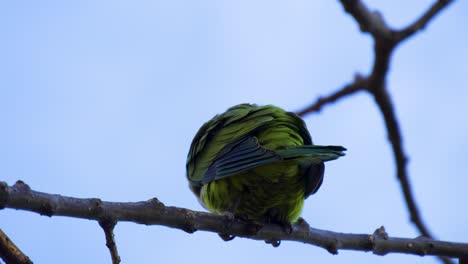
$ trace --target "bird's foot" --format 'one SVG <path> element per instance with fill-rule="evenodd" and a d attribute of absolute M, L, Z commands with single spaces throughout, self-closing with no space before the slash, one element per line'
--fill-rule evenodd
<path fill-rule="evenodd" d="M 284 232 L 288 235 L 292 233 L 293 229 L 293 227 L 290 221 L 285 220 L 281 215 L 282 215 L 278 208 L 270 208 L 267 212 L 265 216 L 264 220 L 266 223 L 275 224 L 279 224 L 282 228 Z"/>
<path fill-rule="evenodd" d="M 236 236 L 228 234 L 218 233 L 219 236 L 222 240 L 227 242 L 233 240 Z"/>
<path fill-rule="evenodd" d="M 279 247 L 280 243 L 281 245 L 281 240 L 272 239 L 270 240 L 265 240 L 265 243 L 270 244 L 274 247 Z"/>
<path fill-rule="evenodd" d="M 293 226 L 291 222 L 287 221 L 280 221 L 276 219 L 270 217 L 266 219 L 266 223 L 272 224 L 276 224 L 280 226 L 283 231 L 288 235 L 292 233 L 293 231 Z M 281 240 L 273 238 L 271 239 L 265 240 L 265 243 L 270 244 L 274 247 L 279 247 L 281 243 Z"/>

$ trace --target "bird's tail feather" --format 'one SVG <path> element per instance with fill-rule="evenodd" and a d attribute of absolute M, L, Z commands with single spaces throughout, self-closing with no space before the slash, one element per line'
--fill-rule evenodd
<path fill-rule="evenodd" d="M 288 159 L 304 157 L 312 157 L 317 158 L 323 161 L 323 162 L 333 160 L 345 155 L 346 148 L 339 146 L 325 146 L 307 145 L 302 146 L 290 147 L 285 149 L 279 150 L 274 151 L 285 159 Z"/>

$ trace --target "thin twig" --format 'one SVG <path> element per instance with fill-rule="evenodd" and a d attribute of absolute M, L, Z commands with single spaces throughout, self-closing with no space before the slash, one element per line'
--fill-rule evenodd
<path fill-rule="evenodd" d="M 354 81 L 331 94 L 327 96 L 323 97 L 319 97 L 316 102 L 309 106 L 301 110 L 296 112 L 298 115 L 303 116 L 307 114 L 315 112 L 319 112 L 325 105 L 337 102 L 337 101 L 355 93 L 362 90 L 367 89 L 367 79 L 357 74 Z"/>
<path fill-rule="evenodd" d="M 419 31 L 425 28 L 430 21 L 454 0 L 439 0 L 431 5 L 429 9 L 418 19 L 413 23 L 400 31 L 396 32 L 396 37 L 399 43 L 400 42 L 413 35 Z"/>
<path fill-rule="evenodd" d="M 82 199 L 34 191 L 26 184 L 20 181 L 13 186 L 8 186 L 5 182 L 0 182 L 0 196 L 9 198 L 0 206 L 8 208 L 30 211 L 49 216 L 66 216 L 101 221 L 108 219 L 114 219 L 114 221 L 128 221 L 148 225 L 162 225 L 192 233 L 198 230 L 207 231 L 266 241 L 296 241 L 318 246 L 325 249 L 333 254 L 337 254 L 339 249 L 350 250 L 371 251 L 375 254 L 380 255 L 391 253 L 403 253 L 417 255 L 438 255 L 452 257 L 457 257 L 468 255 L 468 244 L 434 240 L 420 237 L 415 239 L 390 237 L 381 229 L 372 235 L 366 234 L 358 234 L 340 233 L 312 228 L 304 221 L 300 221 L 292 226 L 292 232 L 285 232 L 283 226 L 271 224 L 258 225 L 235 219 L 226 224 L 226 217 L 203 212 L 194 211 L 178 207 L 166 206 L 155 198 L 142 202 L 106 202 L 96 198 L 88 199 Z"/>
<path fill-rule="evenodd" d="M 32 264 L 33 262 L 14 244 L 4 232 L 0 229 L 0 258 L 3 259 L 6 263 L 19 264 Z"/>
<path fill-rule="evenodd" d="M 109 218 L 104 218 L 98 221 L 103 230 L 105 234 L 106 241 L 106 245 L 108 248 L 111 255 L 112 263 L 115 264 L 119 264 L 121 260 L 119 255 L 118 252 L 117 247 L 114 236 L 114 232 L 113 231 L 115 226 L 117 222 Z"/>

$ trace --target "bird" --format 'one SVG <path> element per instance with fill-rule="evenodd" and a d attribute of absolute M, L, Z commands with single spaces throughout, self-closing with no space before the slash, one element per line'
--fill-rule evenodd
<path fill-rule="evenodd" d="M 314 145 L 309 132 L 303 119 L 294 113 L 286 111 L 274 105 L 260 105 L 243 103 L 232 107 L 203 124 L 194 137 L 187 156 L 186 167 L 186 174 L 191 191 L 195 194 L 202 206 L 212 213 L 231 216 L 246 220 L 289 225 L 298 221 L 306 198 L 318 191 L 324 178 L 324 162 L 334 160 L 345 155 L 343 146 L 324 146 Z"/>

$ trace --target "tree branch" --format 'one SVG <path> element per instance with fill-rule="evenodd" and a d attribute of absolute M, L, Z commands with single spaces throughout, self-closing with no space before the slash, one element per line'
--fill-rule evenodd
<path fill-rule="evenodd" d="M 396 32 L 396 38 L 398 42 L 400 42 L 406 39 L 416 33 L 425 28 L 430 21 L 445 8 L 454 1 L 452 0 L 438 0 L 437 2 L 433 3 L 429 9 L 418 19 L 410 25 L 400 31 Z"/>
<path fill-rule="evenodd" d="M 434 240 L 427 238 L 417 238 L 413 239 L 405 238 L 389 237 L 383 228 L 378 229 L 373 235 L 340 233 L 312 228 L 303 220 L 292 226 L 292 232 L 286 233 L 282 226 L 271 224 L 258 225 L 235 219 L 226 224 L 226 217 L 203 212 L 199 212 L 177 207 L 166 206 L 155 198 L 142 202 L 106 202 L 96 198 L 82 199 L 34 191 L 25 183 L 18 181 L 15 185 L 9 186 L 4 182 L 0 182 L 0 197 L 5 198 L 0 206 L 8 208 L 30 211 L 49 216 L 65 216 L 100 221 L 112 218 L 115 222 L 126 221 L 148 225 L 162 225 L 192 233 L 198 230 L 207 231 L 266 241 L 297 241 L 317 246 L 325 249 L 332 254 L 337 254 L 340 249 L 350 250 L 371 251 L 375 254 L 380 255 L 391 253 L 404 253 L 416 255 L 437 255 L 451 257 L 460 257 L 468 254 L 468 244 Z"/>
<path fill-rule="evenodd" d="M 367 33 L 371 34 L 374 40 L 374 61 L 371 72 L 369 76 L 360 78 L 364 85 L 362 87 L 370 93 L 374 98 L 379 109 L 383 116 L 388 134 L 388 138 L 391 144 L 396 165 L 397 171 L 397 175 L 410 216 L 411 221 L 413 222 L 421 234 L 427 237 L 433 237 L 425 224 L 421 216 L 414 197 L 408 177 L 408 173 L 406 168 L 407 160 L 403 145 L 401 132 L 390 95 L 388 93 L 386 85 L 386 78 L 390 66 L 392 53 L 397 45 L 421 30 L 442 10 L 454 1 L 452 0 L 438 0 L 418 19 L 415 22 L 403 29 L 398 31 L 391 29 L 386 23 L 382 15 L 376 11 L 372 12 L 359 0 L 340 0 L 346 12 L 350 14 L 356 21 L 359 25 L 361 31 Z M 298 113 L 301 115 L 319 111 L 323 105 L 334 102 L 343 97 L 354 93 L 360 89 L 354 87 L 356 80 L 328 97 L 324 98 L 320 98 L 313 104 Z M 449 259 L 441 259 L 446 263 L 452 263 Z"/>
<path fill-rule="evenodd" d="M 0 181 L 0 208 L 9 208 L 30 211 L 49 216 L 65 216 L 98 221 L 106 234 L 106 244 L 109 249 L 113 263 L 121 263 L 114 238 L 113 229 L 118 221 L 126 221 L 149 225 L 160 225 L 183 230 L 190 233 L 200 230 L 232 235 L 271 242 L 284 240 L 303 242 L 323 248 L 336 255 L 340 249 L 370 251 L 378 255 L 384 255 L 388 253 L 403 253 L 419 255 L 431 255 L 460 258 L 460 263 L 466 262 L 468 254 L 468 244 L 434 240 L 421 217 L 413 195 L 408 178 L 406 154 L 404 150 L 400 129 L 392 101 L 386 86 L 386 77 L 390 66 L 392 53 L 397 45 L 421 30 L 442 10 L 454 0 L 438 0 L 417 20 L 401 30 L 395 30 L 389 27 L 380 13 L 371 11 L 359 0 L 340 0 L 345 9 L 357 22 L 362 32 L 370 33 L 374 40 L 374 63 L 370 74 L 366 77 L 356 76 L 355 80 L 332 94 L 319 99 L 313 104 L 297 113 L 303 115 L 320 111 L 322 107 L 362 90 L 366 90 L 373 96 L 384 119 L 395 160 L 398 177 L 412 221 L 423 236 L 414 239 L 389 237 L 382 226 L 371 235 L 340 233 L 312 228 L 303 220 L 292 226 L 292 233 L 285 233 L 282 227 L 270 224 L 260 226 L 234 219 L 227 226 L 225 217 L 176 207 L 166 206 L 155 198 L 142 202 L 129 203 L 107 202 L 96 198 L 83 199 L 32 191 L 29 186 L 19 181 L 12 187 Z M 8 238 L 0 229 L 0 256 L 9 263 L 32 263 Z M 14 257 L 24 257 L 23 262 L 5 257 L 5 252 L 13 253 Z M 442 258 L 445 263 L 452 263 L 448 258 Z"/>
<path fill-rule="evenodd" d="M 19 264 L 32 264 L 33 262 L 14 244 L 4 232 L 0 229 L 0 258 L 4 260 L 6 263 Z"/>
<path fill-rule="evenodd" d="M 355 93 L 362 90 L 367 89 L 368 80 L 360 75 L 356 73 L 355 80 L 351 83 L 346 85 L 332 94 L 324 97 L 319 97 L 315 103 L 295 113 L 301 116 L 311 113 L 315 112 L 319 112 L 324 106 L 328 104 L 337 102 L 337 101 Z"/>
<path fill-rule="evenodd" d="M 116 245 L 113 231 L 115 226 L 117 222 L 109 217 L 107 217 L 98 221 L 105 234 L 106 241 L 106 245 L 108 248 L 110 252 L 112 261 L 113 264 L 119 264 L 121 260 L 119 254 L 118 255 L 117 245 Z"/>

